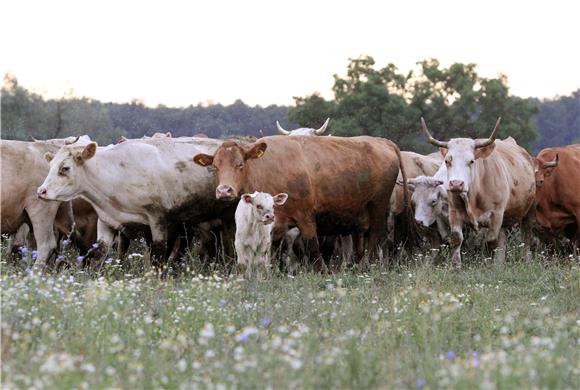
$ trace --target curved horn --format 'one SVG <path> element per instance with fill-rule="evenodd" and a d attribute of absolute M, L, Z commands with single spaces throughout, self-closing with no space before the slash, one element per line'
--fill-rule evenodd
<path fill-rule="evenodd" d="M 542 164 L 542 168 L 550 168 L 557 167 L 559 162 L 559 157 L 557 153 L 556 156 L 554 160 L 546 162 Z"/>
<path fill-rule="evenodd" d="M 448 146 L 448 142 L 443 142 L 438 140 L 433 137 L 432 136 L 428 130 L 425 122 L 423 117 L 421 117 L 421 122 L 423 131 L 426 135 L 429 142 L 434 145 L 440 147 L 447 148 Z"/>
<path fill-rule="evenodd" d="M 73 140 L 72 141 L 69 139 L 73 137 L 69 137 L 66 141 L 65 139 L 65 145 L 70 145 L 75 143 L 79 140 L 80 136 L 78 136 Z"/>
<path fill-rule="evenodd" d="M 327 119 L 323 125 L 318 129 L 313 132 L 317 135 L 323 135 L 326 130 L 328 126 L 330 119 L 331 118 L 327 118 Z"/>
<path fill-rule="evenodd" d="M 483 141 L 476 141 L 475 144 L 475 148 L 480 148 L 488 146 L 494 142 L 497 135 L 498 130 L 499 130 L 501 119 L 501 117 L 498 117 L 494 128 L 490 136 L 487 140 Z"/>
<path fill-rule="evenodd" d="M 290 132 L 283 129 L 278 121 L 276 121 L 277 129 L 280 134 L 285 135 L 290 135 Z"/>
<path fill-rule="evenodd" d="M 31 136 L 30 137 L 33 141 L 34 142 L 38 142 L 38 141 L 35 137 Z"/>

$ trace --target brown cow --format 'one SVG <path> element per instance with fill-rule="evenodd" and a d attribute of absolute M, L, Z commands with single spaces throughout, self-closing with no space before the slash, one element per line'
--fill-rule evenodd
<path fill-rule="evenodd" d="M 571 225 L 576 225 L 570 227 L 575 233 L 575 241 L 577 252 L 580 247 L 580 144 L 542 149 L 535 159 L 536 199 L 536 219 L 540 226 L 552 235 L 557 235 Z"/>
<path fill-rule="evenodd" d="M 506 249 L 506 239 L 503 227 L 522 222 L 526 222 L 522 227 L 527 244 L 531 239 L 528 225 L 535 196 L 533 161 L 525 149 L 517 145 L 513 139 L 504 141 L 495 140 L 500 122 L 499 118 L 488 140 L 479 139 L 456 138 L 446 142 L 438 141 L 431 136 L 422 117 L 422 127 L 430 143 L 440 147 L 440 151 L 444 156 L 447 169 L 449 212 L 449 220 L 451 228 L 450 243 L 452 251 L 452 265 L 458 267 L 462 264 L 460 251 L 463 240 L 463 225 L 467 223 L 475 227 L 482 226 L 488 227 L 486 240 L 490 248 L 498 247 L 495 258 L 501 262 L 505 257 Z"/>
<path fill-rule="evenodd" d="M 192 158 L 200 166 L 213 166 L 219 179 L 215 194 L 218 199 L 234 200 L 244 193 L 259 191 L 274 193 L 286 192 L 289 196 L 288 202 L 276 211 L 275 239 L 280 239 L 290 227 L 298 227 L 314 259 L 315 266 L 325 267 L 319 255 L 317 235 L 364 233 L 366 243 L 358 245 L 363 267 L 375 251 L 384 232 L 390 197 L 398 175 L 401 160 L 399 148 L 389 140 L 364 136 L 350 138 L 298 136 L 269 136 L 249 145 L 241 145 L 232 141 L 226 141 L 217 149 L 214 155 L 198 154 Z M 403 177 L 406 182 L 406 175 L 403 169 Z M 366 245 L 367 253 L 363 253 Z"/>

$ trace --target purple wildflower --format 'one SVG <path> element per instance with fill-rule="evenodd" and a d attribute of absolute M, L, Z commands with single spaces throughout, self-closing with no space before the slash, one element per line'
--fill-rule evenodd
<path fill-rule="evenodd" d="M 28 252 L 28 248 L 23 246 L 21 247 L 20 248 L 20 252 L 23 254 L 27 254 Z"/>
<path fill-rule="evenodd" d="M 423 388 L 426 384 L 426 380 L 422 378 L 418 378 L 420 379 L 417 379 L 416 384 L 416 388 Z"/>
<path fill-rule="evenodd" d="M 262 326 L 266 327 L 271 324 L 271 319 L 267 318 L 262 318 L 260 322 Z"/>
<path fill-rule="evenodd" d="M 56 259 L 57 263 L 60 262 L 62 262 L 64 260 L 64 256 L 62 255 L 58 255 Z"/>
<path fill-rule="evenodd" d="M 97 243 L 93 243 L 92 246 L 93 249 L 97 249 L 99 248 L 99 244 Z"/>
<path fill-rule="evenodd" d="M 446 355 L 447 357 L 447 359 L 452 360 L 456 357 L 456 354 L 452 351 L 448 351 Z"/>
<path fill-rule="evenodd" d="M 33 250 L 31 253 L 31 258 L 34 260 L 36 260 L 38 256 L 38 252 L 37 250 Z"/>
<path fill-rule="evenodd" d="M 68 246 L 71 242 L 71 240 L 67 239 L 63 240 L 62 243 L 63 247 L 64 247 Z"/>
<path fill-rule="evenodd" d="M 220 299 L 219 304 L 220 306 L 224 306 L 226 303 L 227 302 L 223 299 Z"/>
<path fill-rule="evenodd" d="M 480 360 L 476 358 L 473 361 L 473 365 L 474 367 L 478 367 L 480 364 Z"/>
<path fill-rule="evenodd" d="M 478 356 L 478 352 L 476 351 L 474 351 L 470 354 L 474 357 L 477 357 Z"/>
<path fill-rule="evenodd" d="M 105 261 L 106 264 L 111 264 L 113 261 L 113 259 L 111 258 L 107 258 Z"/>
<path fill-rule="evenodd" d="M 78 261 L 76 262 L 82 262 L 84 260 L 84 256 L 77 256 L 76 260 Z"/>

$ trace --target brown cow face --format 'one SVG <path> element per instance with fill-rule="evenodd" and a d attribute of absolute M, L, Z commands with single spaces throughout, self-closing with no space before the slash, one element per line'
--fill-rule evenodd
<path fill-rule="evenodd" d="M 83 165 L 94 156 L 97 150 L 97 144 L 93 142 L 81 147 L 75 146 L 63 146 L 53 157 L 50 153 L 44 156 L 50 163 L 49 173 L 42 184 L 37 190 L 37 194 L 40 198 L 49 200 L 68 201 L 80 195 L 84 180 Z"/>
<path fill-rule="evenodd" d="M 450 192 L 468 193 L 476 160 L 487 157 L 494 151 L 495 143 L 485 147 L 477 148 L 474 140 L 466 138 L 457 138 L 449 141 L 447 149 L 442 149 L 442 154 L 444 155 L 447 172 L 449 187 Z"/>
<path fill-rule="evenodd" d="M 559 157 L 557 153 L 553 160 L 547 161 L 538 158 L 534 159 L 534 165 L 536 186 L 539 188 L 543 186 L 545 179 L 551 176 L 553 172 L 557 167 L 559 163 Z"/>
<path fill-rule="evenodd" d="M 193 157 L 193 161 L 199 165 L 204 166 L 214 166 L 218 179 L 218 185 L 216 189 L 216 198 L 224 200 L 233 200 L 238 198 L 241 192 L 245 189 L 247 174 L 247 164 L 248 160 L 262 157 L 268 145 L 263 142 L 242 146 L 232 141 L 226 141 L 217 150 L 214 156 L 203 154 L 199 154 Z"/>

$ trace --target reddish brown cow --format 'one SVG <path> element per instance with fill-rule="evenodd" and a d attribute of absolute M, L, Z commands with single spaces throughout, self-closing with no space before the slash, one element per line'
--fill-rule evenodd
<path fill-rule="evenodd" d="M 389 200 L 398 175 L 401 160 L 399 148 L 389 140 L 364 136 L 348 138 L 298 136 L 294 137 L 270 136 L 248 145 L 240 145 L 232 141 L 226 141 L 217 150 L 214 155 L 198 154 L 193 159 L 198 165 L 215 167 L 218 179 L 216 194 L 217 199 L 234 200 L 244 193 L 259 191 L 274 193 L 286 192 L 290 196 L 285 205 L 276 209 L 276 224 L 274 228 L 274 238 L 279 240 L 289 228 L 298 227 L 317 265 L 323 266 L 319 253 L 317 235 L 364 233 L 365 241 L 359 245 L 358 252 L 364 266 L 379 245 L 379 237 L 384 237 L 386 217 L 389 207 Z M 403 169 L 403 177 L 406 182 L 406 175 Z"/>
<path fill-rule="evenodd" d="M 580 246 L 580 144 L 568 145 L 570 146 L 547 148 L 542 150 L 535 159 L 536 197 L 536 218 L 541 227 L 551 234 L 556 235 L 569 228 L 573 230 L 575 224 L 575 238 L 577 250 Z"/>

